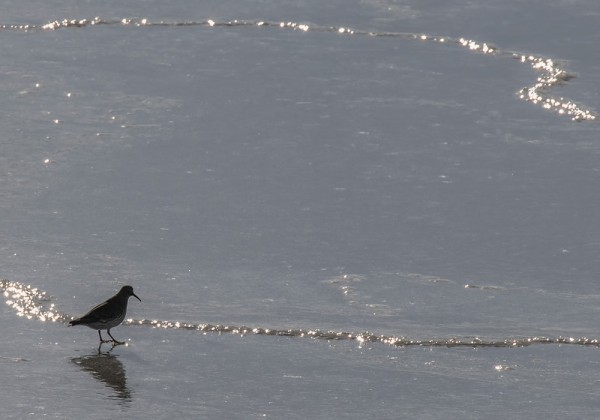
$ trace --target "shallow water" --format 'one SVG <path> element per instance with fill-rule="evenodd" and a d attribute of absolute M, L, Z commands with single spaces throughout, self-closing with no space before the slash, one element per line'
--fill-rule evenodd
<path fill-rule="evenodd" d="M 2 290 L 6 304 L 0 312 L 5 339 L 0 346 L 0 364 L 7 379 L 0 386 L 1 418 L 168 418 L 283 418 L 396 418 L 401 415 L 420 418 L 595 417 L 597 409 L 598 236 L 598 92 L 600 68 L 595 2 L 449 2 L 424 4 L 405 1 L 189 3 L 133 2 L 71 5 L 58 0 L 36 6 L 7 3 L 1 23 L 3 133 L 0 175 Z M 66 328 L 66 321 L 112 295 L 123 284 L 132 284 L 143 302 L 131 300 L 126 323 L 111 332 L 127 346 L 97 348 L 97 333 L 87 328 Z"/>

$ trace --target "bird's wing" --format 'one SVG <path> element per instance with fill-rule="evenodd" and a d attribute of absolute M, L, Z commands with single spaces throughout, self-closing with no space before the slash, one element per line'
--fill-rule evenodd
<path fill-rule="evenodd" d="M 76 320 L 82 322 L 100 322 L 106 320 L 112 319 L 118 317 L 120 314 L 119 306 L 110 304 L 111 299 L 110 299 L 96 306 Z"/>

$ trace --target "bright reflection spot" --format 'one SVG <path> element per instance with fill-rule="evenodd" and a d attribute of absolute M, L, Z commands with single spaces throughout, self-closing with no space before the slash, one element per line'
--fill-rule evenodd
<path fill-rule="evenodd" d="M 78 20 L 74 19 L 68 20 L 70 19 L 65 19 L 60 21 L 56 21 L 50 22 L 42 26 L 42 29 L 51 30 L 55 30 L 60 28 L 69 27 L 79 27 L 92 26 L 99 23 L 103 23 L 99 17 L 96 17 L 92 19 L 84 19 Z"/>
<path fill-rule="evenodd" d="M 550 110 L 554 110 L 560 115 L 569 114 L 573 121 L 595 120 L 596 116 L 588 110 L 583 109 L 575 103 L 570 101 L 565 101 L 563 97 L 558 100 L 545 95 L 550 89 L 558 85 L 563 84 L 572 78 L 573 76 L 557 66 L 553 60 L 540 57 L 513 54 L 513 57 L 518 58 L 521 63 L 529 63 L 533 69 L 543 73 L 536 80 L 534 85 L 521 89 L 518 93 L 519 98 L 534 104 L 540 104 L 545 109 Z"/>
<path fill-rule="evenodd" d="M 11 282 L 6 280 L 1 280 L 0 287 L 4 290 L 3 294 L 6 298 L 6 304 L 16 311 L 16 314 L 21 317 L 27 317 L 29 320 L 35 318 L 42 322 L 64 320 L 67 318 L 55 310 L 53 305 L 48 303 L 49 298 L 46 293 L 30 286 L 15 282 Z"/>

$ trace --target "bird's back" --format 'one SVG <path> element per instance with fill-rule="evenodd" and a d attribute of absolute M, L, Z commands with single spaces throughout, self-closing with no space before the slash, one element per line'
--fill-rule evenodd
<path fill-rule="evenodd" d="M 82 316 L 69 322 L 70 327 L 81 324 L 96 329 L 108 329 L 120 324 L 124 320 L 127 308 L 128 298 L 118 295 L 117 295 L 96 306 Z"/>

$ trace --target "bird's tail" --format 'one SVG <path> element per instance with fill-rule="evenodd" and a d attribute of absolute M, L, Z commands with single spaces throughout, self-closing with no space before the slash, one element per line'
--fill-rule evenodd
<path fill-rule="evenodd" d="M 74 326 L 80 324 L 80 320 L 79 319 L 75 319 L 70 321 L 69 320 L 68 326 Z"/>

